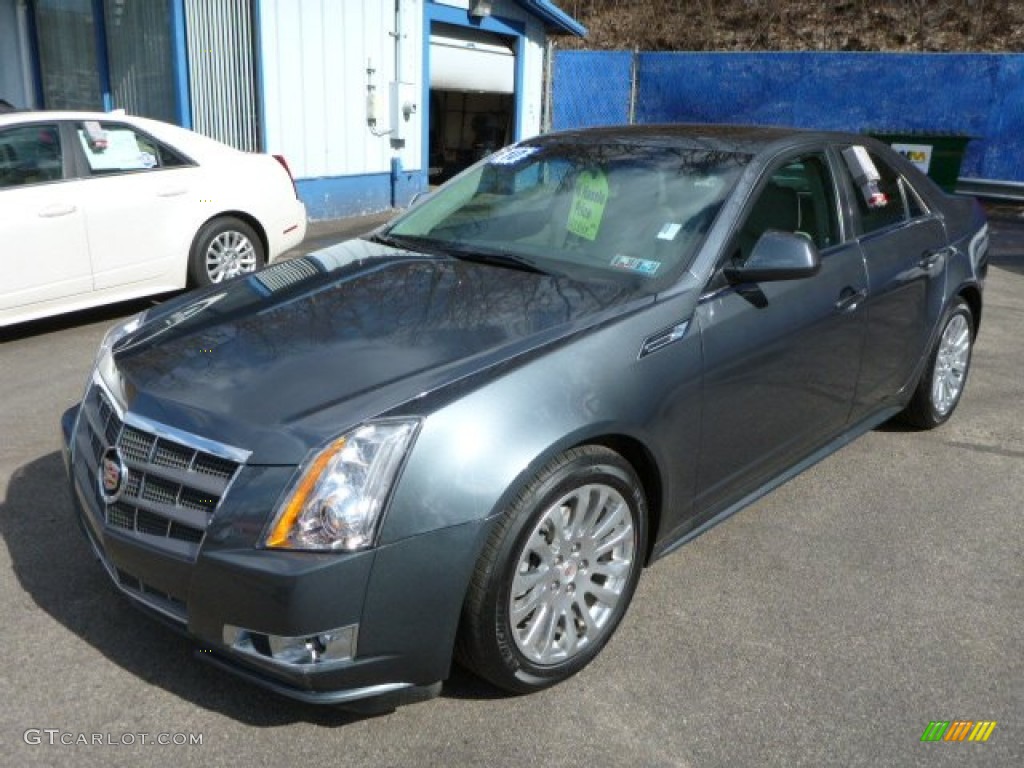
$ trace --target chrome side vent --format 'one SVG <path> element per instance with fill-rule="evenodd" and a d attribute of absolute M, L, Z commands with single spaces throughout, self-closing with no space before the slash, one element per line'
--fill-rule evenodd
<path fill-rule="evenodd" d="M 674 326 L 651 335 L 642 344 L 638 357 L 640 359 L 661 349 L 683 338 L 688 328 L 689 322 L 685 321 Z"/>

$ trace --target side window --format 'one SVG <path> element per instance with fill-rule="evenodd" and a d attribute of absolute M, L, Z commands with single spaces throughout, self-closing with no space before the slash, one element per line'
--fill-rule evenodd
<path fill-rule="evenodd" d="M 188 164 L 180 155 L 146 135 L 126 125 L 86 121 L 76 125 L 76 132 L 92 175 L 145 171 L 161 168 L 181 166 Z"/>
<path fill-rule="evenodd" d="M 15 187 L 61 180 L 63 176 L 63 161 L 59 130 L 56 124 L 35 124 L 27 126 L 14 127 L 0 131 L 0 188 Z"/>
<path fill-rule="evenodd" d="M 916 192 L 902 176 L 876 154 L 869 152 L 867 154 L 879 177 L 873 186 L 863 182 L 859 183 L 854 172 L 847 166 L 861 223 L 862 233 L 867 234 L 927 214 L 927 210 Z"/>
<path fill-rule="evenodd" d="M 739 261 L 746 261 L 759 238 L 768 230 L 774 230 L 805 235 L 821 250 L 840 242 L 835 191 L 824 154 L 815 153 L 792 160 L 774 172 L 760 193 L 739 233 L 737 245 Z"/>

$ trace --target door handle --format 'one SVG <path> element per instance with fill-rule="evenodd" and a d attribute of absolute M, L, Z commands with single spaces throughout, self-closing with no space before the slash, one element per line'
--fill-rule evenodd
<path fill-rule="evenodd" d="M 925 251 L 919 261 L 919 266 L 925 270 L 931 270 L 941 263 L 946 257 L 950 255 L 951 251 L 950 247 L 944 247 L 940 249 Z"/>
<path fill-rule="evenodd" d="M 77 210 L 76 206 L 68 204 L 55 204 L 42 209 L 38 212 L 38 216 L 42 218 L 54 218 L 68 215 L 73 213 Z"/>
<path fill-rule="evenodd" d="M 180 196 L 186 194 L 187 189 L 183 188 L 164 188 L 157 192 L 158 197 L 166 198 Z"/>
<path fill-rule="evenodd" d="M 835 304 L 836 310 L 840 312 L 853 312 L 867 296 L 869 292 L 865 289 L 856 290 L 849 286 L 844 288 Z"/>

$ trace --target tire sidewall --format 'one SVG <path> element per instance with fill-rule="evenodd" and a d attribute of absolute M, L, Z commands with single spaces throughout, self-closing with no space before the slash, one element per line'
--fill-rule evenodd
<path fill-rule="evenodd" d="M 639 480 L 627 462 L 610 451 L 597 455 L 586 453 L 577 455 L 529 488 L 514 508 L 515 520 L 505 533 L 491 578 L 486 603 L 488 614 L 485 618 L 491 635 L 488 639 L 503 668 L 514 680 L 514 687 L 526 691 L 547 687 L 574 675 L 596 657 L 614 633 L 625 613 L 637 586 L 646 550 L 646 506 Z M 598 482 L 609 485 L 620 493 L 630 508 L 635 537 L 633 565 L 626 584 L 601 636 L 577 655 L 563 662 L 548 666 L 535 665 L 519 651 L 509 616 L 509 608 L 513 578 L 520 556 L 540 518 L 556 501 L 579 486 Z"/>

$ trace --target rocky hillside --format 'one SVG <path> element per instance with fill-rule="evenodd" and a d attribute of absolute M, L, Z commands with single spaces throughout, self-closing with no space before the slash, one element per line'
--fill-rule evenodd
<path fill-rule="evenodd" d="M 743 51 L 750 50 L 792 51 L 796 50 L 946 52 L 1024 52 L 1024 2 L 1011 0 L 844 0 L 828 2 L 823 0 L 559 0 L 559 6 L 586 25 L 589 32 L 587 39 L 559 38 L 558 47 L 598 50 L 686 51 L 701 50 Z"/>

